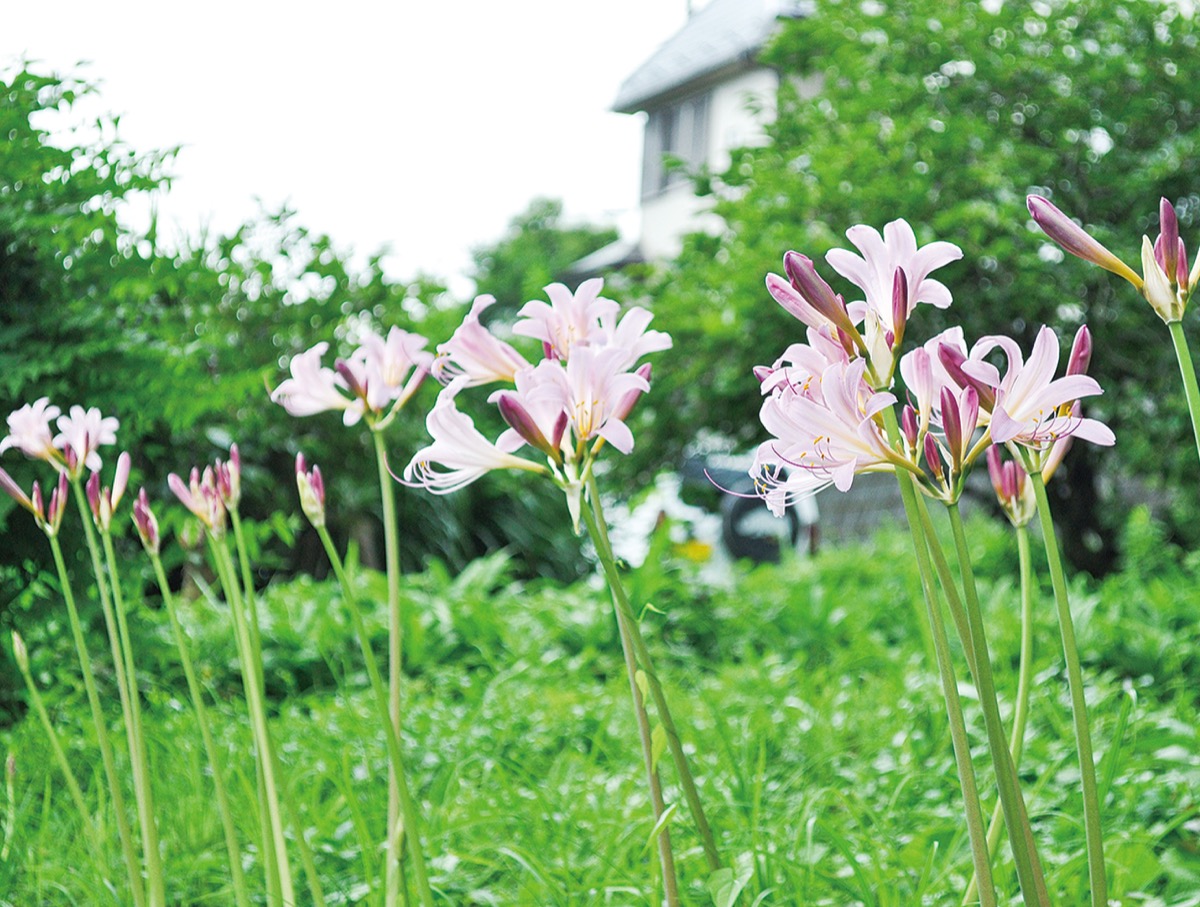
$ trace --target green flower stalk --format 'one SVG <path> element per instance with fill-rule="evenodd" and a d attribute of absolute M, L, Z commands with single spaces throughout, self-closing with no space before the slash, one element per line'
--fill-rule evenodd
<path fill-rule="evenodd" d="M 79 478 L 72 483 L 84 528 L 110 643 L 125 722 L 147 875 L 150 907 L 166 907 L 166 897 L 147 750 L 142 725 L 141 705 L 132 645 L 111 536 L 111 520 L 126 488 L 130 467 L 129 453 L 122 453 L 118 459 L 113 487 L 101 487 L 99 472 L 93 472 L 84 489 Z M 101 562 L 92 523 L 99 532 L 104 553 L 104 567 Z"/>
<path fill-rule="evenodd" d="M 413 868 L 413 876 L 422 907 L 432 907 L 433 901 L 421 840 L 422 823 L 420 813 L 408 787 L 399 734 L 393 721 L 389 693 L 385 688 L 356 596 L 340 556 L 325 525 L 325 486 L 319 466 L 308 469 L 303 455 L 297 455 L 296 476 L 302 510 L 317 531 L 341 588 L 369 678 L 380 721 L 383 728 L 389 757 L 390 776 L 396 778 L 399 810 Z M 398 887 L 403 888 L 401 880 L 397 879 Z"/>
<path fill-rule="evenodd" d="M 211 774 L 229 863 L 230 878 L 237 907 L 249 907 L 251 902 L 242 866 L 241 853 L 233 820 L 233 814 L 221 764 L 211 729 L 202 689 L 191 658 L 189 639 L 179 619 L 174 596 L 171 591 L 159 554 L 161 541 L 157 520 L 150 509 L 147 495 L 144 488 L 139 491 L 133 506 L 133 518 L 138 534 L 151 561 L 163 603 L 171 625 L 172 634 L 184 673 Z"/>

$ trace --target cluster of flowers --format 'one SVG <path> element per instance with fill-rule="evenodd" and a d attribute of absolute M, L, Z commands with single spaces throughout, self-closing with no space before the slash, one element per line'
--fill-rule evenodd
<path fill-rule="evenodd" d="M 1041 328 L 1027 361 L 1013 338 L 985 336 L 968 349 L 961 327 L 949 328 L 920 347 L 900 355 L 907 322 L 916 305 L 923 302 L 943 308 L 952 303 L 949 289 L 928 274 L 963 255 L 956 245 L 940 241 L 918 248 L 911 226 L 898 219 L 879 231 L 861 224 L 846 233 L 861 255 L 837 248 L 827 255 L 828 264 L 862 290 L 864 299 L 847 304 L 817 272 L 811 259 L 791 251 L 784 258 L 786 278 L 771 273 L 766 286 L 775 300 L 807 326 L 807 343 L 793 343 L 773 365 L 755 369 L 764 397 L 759 417 L 772 437 L 759 446 L 750 473 L 770 509 L 779 516 L 790 502 L 832 484 L 844 492 L 859 472 L 903 470 L 910 473 L 928 495 L 947 501 L 958 500 L 966 473 L 991 444 L 1007 444 L 1017 451 L 1027 468 L 1051 472 L 1073 436 L 1108 446 L 1115 440 L 1104 424 L 1081 416 L 1078 399 L 1102 393 L 1098 383 L 1084 374 L 1091 354 L 1091 338 L 1085 326 L 1077 333 L 1064 377 L 1055 379 L 1060 350 L 1058 338 L 1048 327 Z M 897 396 L 891 392 L 897 364 L 909 395 L 895 428 Z M 987 358 L 998 349 L 1007 360 L 1004 374 Z"/>

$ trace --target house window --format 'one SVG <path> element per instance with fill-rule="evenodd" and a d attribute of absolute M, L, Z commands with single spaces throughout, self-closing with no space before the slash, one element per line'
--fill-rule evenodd
<path fill-rule="evenodd" d="M 709 94 L 695 96 L 649 111 L 646 123 L 642 197 L 649 198 L 661 193 L 674 184 L 685 180 L 688 172 L 706 163 L 708 152 L 708 122 Z M 681 169 L 677 162 L 684 164 Z"/>

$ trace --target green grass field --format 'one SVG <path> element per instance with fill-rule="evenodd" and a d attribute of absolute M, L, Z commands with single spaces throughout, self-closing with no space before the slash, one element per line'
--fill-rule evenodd
<path fill-rule="evenodd" d="M 682 558 L 659 561 L 628 576 L 634 603 L 654 603 L 643 619 L 725 858 L 746 881 L 738 905 L 946 905 L 959 903 L 971 868 L 944 707 L 912 615 L 920 592 L 907 535 L 885 531 L 867 543 L 780 565 L 740 571 L 729 588 L 705 587 Z M 427 820 L 426 844 L 439 903 L 450 905 L 654 905 L 661 902 L 649 809 L 614 620 L 602 586 L 513 582 L 503 555 L 494 555 L 453 579 L 436 567 L 404 580 L 409 613 L 405 755 Z M 1097 753 L 1113 903 L 1173 907 L 1200 904 L 1200 752 L 1196 715 L 1200 675 L 1200 562 L 1177 557 L 1143 515 L 1135 514 L 1126 538 L 1127 567 L 1102 582 L 1076 581 L 1073 592 Z M 328 903 L 372 903 L 381 862 L 386 790 L 385 750 L 336 586 L 298 578 L 265 594 L 266 682 L 273 696 L 297 877 L 303 879 L 297 838 L 308 844 Z M 132 615 L 171 905 L 231 905 L 222 837 L 203 753 L 162 613 L 142 607 Z M 97 876 L 42 730 L 32 714 L 0 736 L 16 763 L 0 868 L 0 905 L 129 903 Z M 1086 868 L 1069 705 L 1048 581 L 1043 578 L 1036 632 L 1036 683 L 1022 777 L 1054 905 L 1085 904 Z M 240 797 L 239 830 L 251 890 L 262 896 L 249 725 L 239 704 L 233 642 L 219 607 L 199 597 L 185 608 L 214 706 L 230 784 Z M 123 878 L 86 705 L 62 631 L 51 626 L 41 641 L 31 632 L 35 668 L 68 754 L 107 840 L 111 879 Z M 1015 549 L 1005 529 L 981 522 L 971 525 L 1003 707 L 1012 701 L 1018 643 Z M 685 904 L 710 905 L 703 854 L 681 801 L 671 823 Z M 980 716 L 960 663 L 960 679 L 987 811 L 995 799 Z M 385 643 L 382 576 L 357 574 L 380 653 Z M 1018 903 L 1015 879 L 1003 847 L 997 857 L 1001 903 Z M 668 757 L 661 764 L 671 803 L 681 800 Z"/>

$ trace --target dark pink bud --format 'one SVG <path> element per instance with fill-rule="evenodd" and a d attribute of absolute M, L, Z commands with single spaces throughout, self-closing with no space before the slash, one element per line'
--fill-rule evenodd
<path fill-rule="evenodd" d="M 144 488 L 141 488 L 133 504 L 133 518 L 137 532 L 146 550 L 155 556 L 159 553 L 161 541 L 157 521 L 150 509 L 147 493 Z"/>
<path fill-rule="evenodd" d="M 1189 284 L 1190 276 L 1186 249 L 1184 241 L 1180 237 L 1178 245 L 1176 283 L 1181 288 L 1190 289 Z"/>
<path fill-rule="evenodd" d="M 1160 198 L 1160 234 L 1156 243 L 1156 256 L 1169 280 L 1177 274 L 1179 235 L 1176 213 L 1171 203 L 1165 198 Z M 1159 247 L 1161 243 L 1161 257 L 1159 257 Z"/>
<path fill-rule="evenodd" d="M 958 403 L 952 391 L 947 387 L 942 387 L 941 392 L 941 413 L 943 429 L 947 444 L 953 460 L 957 463 L 962 449 L 962 428 Z"/>
<path fill-rule="evenodd" d="M 31 500 L 4 469 L 0 467 L 0 490 L 2 490 L 24 508 L 32 511 L 33 505 Z"/>
<path fill-rule="evenodd" d="M 98 521 L 101 517 L 100 506 L 100 478 L 99 473 L 93 472 L 89 478 L 85 487 L 87 499 L 94 518 Z"/>
<path fill-rule="evenodd" d="M 542 432 L 534 419 L 514 392 L 500 392 L 495 400 L 506 423 L 512 428 L 529 444 L 552 458 L 557 458 L 559 454 Z"/>
<path fill-rule="evenodd" d="M 980 408 L 990 413 L 995 403 L 995 391 L 982 382 L 968 374 L 963 367 L 966 357 L 961 351 L 950 345 L 943 343 L 939 343 L 938 348 L 939 359 L 953 381 L 962 388 L 973 387 L 976 391 Z"/>
<path fill-rule="evenodd" d="M 986 453 L 987 467 L 990 479 L 998 498 L 1002 501 L 1004 500 L 1003 487 L 1003 466 L 999 447 L 993 445 L 988 448 Z"/>
<path fill-rule="evenodd" d="M 1092 354 L 1093 348 L 1092 339 L 1087 326 L 1083 325 L 1078 329 L 1073 342 L 1065 374 L 1070 375 L 1081 375 L 1086 374 Z"/>
<path fill-rule="evenodd" d="M 1069 253 L 1099 266 L 1126 279 L 1140 290 L 1142 286 L 1142 279 L 1130 268 L 1044 197 L 1030 194 L 1027 198 L 1027 206 L 1034 220 L 1048 237 Z"/>
<path fill-rule="evenodd" d="M 902 408 L 901 419 L 901 427 L 909 448 L 914 449 L 917 443 L 919 430 L 916 412 L 913 406 L 907 404 Z"/>
<path fill-rule="evenodd" d="M 896 268 L 893 283 L 892 316 L 896 337 L 903 339 L 909 307 L 908 279 L 903 268 Z M 893 342 L 889 342 L 889 347 L 893 347 Z"/>
<path fill-rule="evenodd" d="M 346 383 L 348 388 L 352 394 L 361 398 L 366 399 L 367 395 L 367 389 L 359 380 L 346 360 L 340 358 L 335 361 L 335 369 Z"/>
<path fill-rule="evenodd" d="M 298 454 L 296 462 L 296 480 L 302 509 L 306 516 L 314 527 L 319 529 L 325 526 L 325 490 L 322 476 L 319 467 L 314 466 L 310 472 L 305 470 L 306 463 L 302 454 Z"/>
<path fill-rule="evenodd" d="M 45 509 L 43 496 L 39 482 L 35 480 L 33 484 L 31 496 L 32 510 L 39 523 L 43 522 L 45 518 Z"/>
<path fill-rule="evenodd" d="M 932 474 L 937 480 L 942 481 L 944 474 L 944 470 L 941 455 L 936 440 L 932 434 L 926 434 L 924 445 L 926 462 Z"/>

